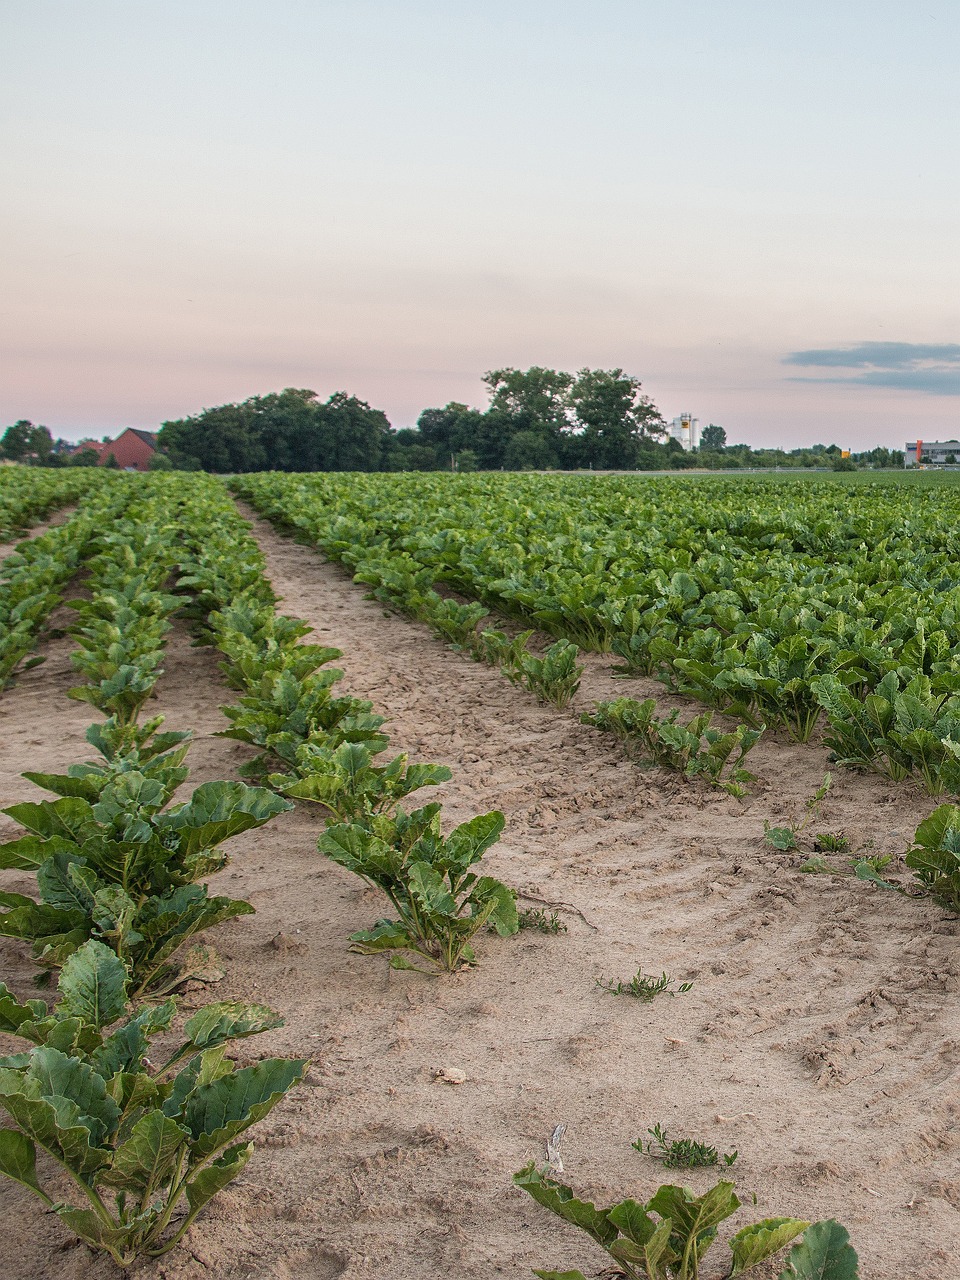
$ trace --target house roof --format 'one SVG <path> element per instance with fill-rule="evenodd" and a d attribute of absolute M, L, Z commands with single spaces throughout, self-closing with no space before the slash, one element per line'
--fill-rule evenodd
<path fill-rule="evenodd" d="M 125 429 L 138 437 L 141 441 L 149 445 L 155 450 L 158 448 L 158 443 L 157 434 L 143 430 L 132 428 Z"/>

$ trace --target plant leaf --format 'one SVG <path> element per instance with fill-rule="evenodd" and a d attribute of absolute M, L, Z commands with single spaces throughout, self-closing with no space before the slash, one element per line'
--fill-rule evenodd
<path fill-rule="evenodd" d="M 0 1172 L 32 1190 L 50 1204 L 50 1200 L 37 1181 L 35 1168 L 36 1158 L 36 1147 L 27 1135 L 17 1130 L 3 1129 L 0 1133 Z"/>
<path fill-rule="evenodd" d="M 240 1038 L 282 1026 L 284 1019 L 265 1006 L 235 1002 L 221 1002 L 204 1006 L 185 1023 L 184 1031 L 189 1040 L 198 1050 L 210 1048 L 236 1038 Z"/>
<path fill-rule="evenodd" d="M 486 814 L 479 815 L 455 828 L 446 840 L 446 856 L 452 865 L 464 869 L 480 859 L 485 851 L 498 840 L 505 826 L 505 818 L 503 812 L 492 811 Z"/>
<path fill-rule="evenodd" d="M 201 784 L 194 792 L 189 802 L 157 817 L 156 824 L 160 830 L 179 832 L 181 856 L 189 857 L 216 846 L 236 834 L 261 825 L 278 814 L 293 809 L 293 804 L 264 788 L 250 787 L 238 782 L 215 781 Z"/>
<path fill-rule="evenodd" d="M 64 965 L 58 984 L 62 996 L 57 1008 L 58 1015 L 78 1017 L 93 1025 L 97 1031 L 119 1019 L 126 1008 L 126 992 L 128 973 L 123 963 L 112 949 L 95 940 L 90 940 L 71 955 Z"/>
<path fill-rule="evenodd" d="M 241 1144 L 228 1148 L 220 1157 L 194 1175 L 185 1185 L 186 1194 L 192 1213 L 196 1213 L 214 1196 L 241 1172 L 255 1149 L 253 1143 Z"/>
<path fill-rule="evenodd" d="M 834 1219 L 817 1221 L 806 1230 L 803 1238 L 791 1251 L 779 1280 L 859 1280 L 858 1255 L 849 1241 L 849 1235 L 845 1228 Z"/>
<path fill-rule="evenodd" d="M 435 869 L 425 862 L 415 862 L 408 869 L 409 884 L 412 890 L 428 913 L 454 917 L 457 913 L 457 902 L 448 889 L 442 877 Z"/>
<path fill-rule="evenodd" d="M 98 1175 L 98 1180 L 113 1187 L 134 1192 L 139 1197 L 150 1189 L 159 1187 L 168 1182 L 175 1170 L 178 1158 L 187 1140 L 187 1133 L 173 1120 L 168 1118 L 159 1110 L 153 1110 L 144 1115 L 134 1124 L 129 1137 L 116 1148 L 110 1167 Z"/>
<path fill-rule="evenodd" d="M 266 1059 L 252 1066 L 231 1072 L 207 1084 L 200 1084 L 186 1102 L 184 1120 L 195 1141 L 195 1151 L 201 1156 L 212 1154 L 222 1148 L 241 1132 L 264 1117 L 301 1078 L 308 1060 Z"/>
<path fill-rule="evenodd" d="M 537 1170 L 532 1162 L 513 1176 L 514 1184 L 526 1191 L 539 1203 L 566 1221 L 584 1230 L 598 1243 L 608 1249 L 618 1237 L 617 1228 L 609 1221 L 606 1211 L 598 1209 L 593 1204 L 576 1199 L 571 1188 L 552 1179 Z"/>
<path fill-rule="evenodd" d="M 631 1199 L 627 1199 L 612 1207 L 607 1212 L 608 1218 L 627 1239 L 639 1245 L 645 1245 L 654 1233 L 657 1225 L 648 1215 L 644 1206 Z"/>
<path fill-rule="evenodd" d="M 740 1230 L 730 1239 L 730 1246 L 733 1253 L 733 1264 L 730 1273 L 731 1280 L 776 1252 L 811 1225 L 809 1222 L 788 1218 L 770 1218 L 752 1224 Z"/>

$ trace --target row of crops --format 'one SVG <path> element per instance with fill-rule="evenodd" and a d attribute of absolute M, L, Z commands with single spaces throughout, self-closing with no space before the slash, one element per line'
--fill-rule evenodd
<path fill-rule="evenodd" d="M 164 477 L 103 479 L 62 529 L 58 580 L 40 583 L 30 646 L 80 570 L 84 596 L 69 603 L 76 615 L 74 665 L 84 681 L 69 693 L 102 713 L 86 734 L 96 759 L 73 763 L 63 775 L 29 771 L 24 776 L 56 798 L 6 808 L 24 834 L 0 847 L 0 868 L 34 877 L 33 893 L 0 892 L 0 934 L 27 943 L 42 977 L 57 976 L 58 1000 L 20 999 L 0 982 L 0 1029 L 33 1047 L 0 1059 L 0 1103 L 15 1127 L 0 1129 L 0 1171 L 33 1191 L 75 1234 L 122 1265 L 172 1249 L 212 1197 L 240 1173 L 254 1150 L 243 1135 L 301 1080 L 307 1059 L 268 1059 L 240 1068 L 225 1054 L 229 1042 L 278 1027 L 282 1020 L 267 1007 L 236 1001 L 214 1001 L 181 1022 L 174 991 L 190 977 L 210 982 L 224 976 L 218 956 L 198 935 L 254 909 L 248 902 L 210 894 L 206 878 L 228 865 L 224 842 L 293 808 L 285 793 L 317 803 L 326 828 L 320 849 L 385 891 L 399 917 L 353 936 L 356 950 L 391 953 L 394 966 L 451 970 L 474 958 L 470 940 L 487 927 L 505 935 L 517 931 L 516 898 L 503 884 L 470 870 L 503 829 L 501 813 L 483 815 L 443 836 L 438 804 L 404 814 L 397 801 L 451 775 L 442 765 L 410 765 L 404 755 L 376 765 L 389 740 L 368 701 L 336 695 L 338 650 L 300 642 L 310 628 L 277 612 L 261 554 L 220 482 L 200 476 L 183 483 Z M 169 730 L 143 714 L 163 675 L 167 638 L 177 616 L 222 653 L 225 685 L 241 692 L 224 732 L 260 749 L 245 771 L 269 786 L 227 780 L 202 783 L 186 801 L 175 797 L 189 777 L 190 730 Z M 36 1160 L 44 1151 L 73 1181 L 74 1202 L 54 1200 Z M 20 591 L 23 565 L 38 561 L 27 542 L 7 564 L 0 594 Z"/>
<path fill-rule="evenodd" d="M 4 541 L 30 528 L 56 510 L 71 505 L 90 492 L 99 489 L 103 479 L 99 475 L 79 472 L 63 473 L 15 467 L 4 467 L 0 486 L 0 541 Z"/>
<path fill-rule="evenodd" d="M 212 1197 L 240 1173 L 253 1151 L 245 1133 L 301 1080 L 307 1060 L 276 1058 L 239 1068 L 226 1053 L 229 1042 L 277 1027 L 280 1018 L 265 1006 L 218 1000 L 181 1020 L 174 992 L 186 978 L 215 979 L 221 965 L 205 938 L 212 928 L 253 910 L 249 903 L 211 894 L 206 878 L 227 865 L 226 840 L 274 819 L 300 801 L 315 807 L 320 851 L 385 893 L 393 915 L 352 936 L 354 950 L 388 954 L 393 967 L 443 974 L 470 963 L 481 932 L 514 933 L 519 926 L 514 893 L 476 866 L 503 829 L 502 813 L 482 814 L 445 834 L 439 804 L 406 810 L 401 802 L 450 776 L 445 766 L 382 758 L 390 742 L 369 702 L 337 693 L 339 651 L 308 643 L 305 624 L 277 613 L 260 551 L 220 482 L 206 476 L 107 476 L 97 473 L 86 491 L 52 501 L 78 508 L 60 528 L 23 546 L 4 565 L 0 603 L 31 601 L 4 677 L 29 664 L 49 616 L 77 576 L 87 590 L 74 602 L 75 665 L 83 681 L 71 694 L 101 713 L 86 735 L 96 759 L 73 763 L 64 775 L 25 774 L 55 798 L 5 809 L 25 833 L 0 848 L 0 867 L 36 877 L 33 893 L 0 893 L 0 933 L 28 945 L 41 973 L 57 977 L 58 999 L 21 1001 L 0 983 L 0 1028 L 32 1046 L 0 1060 L 0 1102 L 15 1126 L 0 1130 L 0 1170 L 32 1190 L 76 1234 L 123 1265 L 173 1248 Z M 661 582 L 667 595 L 629 597 L 654 632 L 656 609 L 676 645 L 690 620 L 674 604 L 713 608 L 677 577 L 700 583 L 697 556 L 653 532 L 666 522 L 650 487 L 556 486 L 516 478 L 464 480 L 265 476 L 240 478 L 238 491 L 348 564 L 384 598 L 401 604 L 417 592 L 453 629 L 476 626 L 484 608 L 458 605 L 433 589 L 447 587 L 563 636 L 557 675 L 518 648 L 511 661 L 519 683 L 563 682 L 562 664 L 578 642 L 618 652 L 635 669 L 658 670 L 677 688 L 678 660 L 636 664 L 599 591 L 605 576 L 621 605 L 629 582 Z M 515 1180 L 546 1208 L 587 1231 L 628 1277 L 694 1280 L 717 1225 L 740 1204 L 727 1181 L 698 1197 L 680 1187 L 662 1187 L 645 1206 L 629 1200 L 602 1210 L 577 1200 L 569 1189 L 529 1166 Z M 166 640 L 177 618 L 220 651 L 225 685 L 240 695 L 225 711 L 225 733 L 256 748 L 245 778 L 203 783 L 184 801 L 176 796 L 189 777 L 190 733 L 144 717 L 166 663 Z M 805 1231 L 782 1276 L 856 1276 L 856 1257 L 837 1224 L 771 1218 L 743 1229 L 732 1240 L 734 1273 L 745 1271 Z M 566 635 L 559 589 L 572 600 L 589 567 L 604 623 L 588 638 L 585 609 Z M 75 1202 L 54 1202 L 37 1161 L 39 1149 L 70 1175 Z M 620 525 L 628 500 L 647 503 L 642 555 Z M 784 610 L 732 590 L 743 620 Z M 491 649 L 516 644 L 498 632 L 485 632 Z M 553 605 L 530 592 L 551 578 Z M 480 578 L 498 562 L 511 576 Z M 776 525 L 773 499 L 759 524 Z M 641 565 L 656 545 L 663 563 Z M 741 707 L 745 717 L 761 711 L 755 699 Z M 946 690 L 939 669 L 926 678 Z M 537 1272 L 580 1280 L 578 1272 Z M 621 563 L 633 554 L 633 579 Z"/>
<path fill-rule="evenodd" d="M 667 478 L 645 480 L 604 477 L 267 475 L 241 477 L 234 489 L 280 525 L 295 529 L 390 601 L 416 614 L 429 591 L 451 591 L 593 651 L 614 653 L 628 673 L 656 676 L 668 687 L 752 725 L 778 729 L 804 743 L 823 722 L 826 742 L 840 763 L 881 772 L 896 781 L 914 777 L 933 795 L 960 793 L 960 491 L 953 487 L 845 486 L 832 482 Z"/>

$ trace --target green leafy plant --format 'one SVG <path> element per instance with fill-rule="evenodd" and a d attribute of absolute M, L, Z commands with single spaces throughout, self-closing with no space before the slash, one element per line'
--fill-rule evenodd
<path fill-rule="evenodd" d="M 595 984 L 606 992 L 616 995 L 627 995 L 647 1003 L 652 1002 L 658 995 L 665 994 L 672 996 L 689 993 L 693 986 L 693 982 L 684 982 L 674 986 L 674 980 L 664 972 L 658 977 L 646 974 L 639 967 L 636 973 L 629 981 L 597 979 Z"/>
<path fill-rule="evenodd" d="M 633 749 L 642 759 L 692 778 L 701 776 L 712 785 L 739 797 L 743 796 L 749 783 L 756 780 L 743 766 L 743 760 L 761 738 L 764 729 L 738 725 L 734 731 L 724 732 L 712 726 L 712 712 L 706 711 L 681 724 L 678 709 L 663 718 L 656 717 L 656 701 L 651 698 L 640 703 L 627 697 L 596 704 L 594 712 L 581 716 L 583 722 L 614 733 Z"/>
<path fill-rule="evenodd" d="M 291 798 L 310 801 L 323 806 L 329 815 L 328 822 L 362 822 L 393 807 L 411 793 L 424 787 L 437 785 L 453 777 L 449 767 L 433 764 L 409 764 L 407 754 L 401 754 L 382 766 L 375 766 L 370 748 L 361 743 L 343 742 L 333 750 L 309 742 L 303 745 L 295 756 L 296 774 L 271 774 L 268 779 L 270 786 Z"/>
<path fill-rule="evenodd" d="M 334 748 L 344 741 L 364 743 L 373 753 L 386 747 L 389 738 L 380 731 L 384 717 L 372 714 L 372 703 L 351 697 L 333 697 L 332 688 L 342 677 L 342 671 L 332 668 L 303 678 L 284 667 L 267 669 L 247 687 L 247 691 L 237 704 L 221 708 L 232 725 L 219 736 L 234 738 L 263 749 L 259 755 L 240 770 L 242 775 L 257 778 L 267 775 L 278 762 L 296 770 L 299 752 L 308 743 L 321 747 Z"/>
<path fill-rule="evenodd" d="M 630 1198 L 604 1209 L 576 1198 L 570 1187 L 556 1181 L 532 1163 L 514 1175 L 514 1183 L 563 1220 L 584 1231 L 610 1255 L 625 1280 L 699 1280 L 701 1261 L 716 1239 L 718 1226 L 741 1206 L 732 1182 L 721 1181 L 699 1197 L 687 1188 L 664 1184 L 644 1205 Z M 856 1253 L 840 1241 L 838 1223 L 819 1223 L 810 1244 L 793 1250 L 780 1280 L 856 1280 Z M 811 1227 L 811 1223 L 793 1218 L 769 1218 L 742 1228 L 730 1239 L 731 1259 L 728 1276 L 738 1276 L 770 1257 Z M 534 1270 L 541 1280 L 585 1280 L 581 1271 Z"/>
<path fill-rule="evenodd" d="M 578 689 L 584 668 L 577 663 L 580 648 L 566 639 L 559 639 L 539 657 L 526 651 L 521 653 L 519 670 L 517 678 L 542 701 L 548 702 L 560 709 L 566 707 Z"/>
<path fill-rule="evenodd" d="M 830 722 L 830 731 L 824 739 L 841 764 L 868 767 L 899 781 L 918 774 L 929 794 L 960 793 L 960 698 L 950 682 L 945 689 L 923 672 L 906 669 L 888 671 L 871 692 L 861 698 L 847 688 L 839 675 L 827 674 L 813 684 Z"/>
<path fill-rule="evenodd" d="M 905 857 L 906 865 L 913 871 L 916 883 L 940 906 L 952 914 L 960 915 L 960 807 L 953 805 L 941 805 L 916 828 L 913 846 Z"/>
<path fill-rule="evenodd" d="M 484 605 L 474 602 L 460 603 L 450 598 L 443 598 L 433 592 L 436 597 L 426 612 L 426 618 L 433 630 L 442 638 L 457 648 L 470 649 L 475 643 L 477 626 L 488 615 L 488 611 Z"/>
<path fill-rule="evenodd" d="M 274 1028 L 283 1022 L 266 1007 L 229 1002 L 204 1006 L 185 1021 L 182 1042 L 156 1066 L 145 1065 L 151 1039 L 168 1031 L 177 1008 L 173 1000 L 127 1013 L 128 978 L 124 965 L 108 947 L 91 940 L 69 957 L 60 976 L 60 1000 L 52 1013 L 40 999 L 21 1003 L 0 983 L 0 1029 L 31 1041 L 35 1048 L 0 1059 L 0 1104 L 17 1127 L 0 1130 L 0 1172 L 27 1187 L 80 1238 L 124 1267 L 142 1256 L 157 1257 L 175 1246 L 208 1202 L 243 1170 L 253 1151 L 252 1143 L 235 1140 L 267 1114 L 302 1077 L 307 1060 L 274 1058 L 239 1069 L 225 1053 L 227 1042 Z M 37 1166 L 37 1148 L 58 1164 L 76 1192 L 75 1203 L 63 1203 L 45 1190 Z"/>
<path fill-rule="evenodd" d="M 849 849 L 849 839 L 843 832 L 831 833 L 816 833 L 814 841 L 814 847 L 817 852 L 838 853 L 846 853 Z"/>
<path fill-rule="evenodd" d="M 293 805 L 267 790 L 233 782 L 209 782 L 197 787 L 189 801 L 165 808 L 183 777 L 181 735 L 158 735 L 152 740 L 140 733 L 147 772 L 124 766 L 131 761 L 114 755 L 103 765 L 82 766 L 67 775 L 33 775 L 34 782 L 59 794 L 58 800 L 12 805 L 3 811 L 25 828 L 27 835 L 0 846 L 0 869 L 35 871 L 40 902 L 21 894 L 0 893 L 0 934 L 31 941 L 35 958 L 46 967 L 56 967 L 89 938 L 108 943 L 129 968 L 137 992 L 182 980 L 183 973 L 168 962 L 195 933 L 254 909 L 247 902 L 209 895 L 199 880 L 225 866 L 229 858 L 220 847 L 228 838 L 263 824 Z M 106 727 L 91 729 L 88 738 L 109 751 L 116 736 L 126 732 L 122 724 L 108 721 Z"/>
<path fill-rule="evenodd" d="M 738 1157 L 737 1150 L 721 1155 L 714 1146 L 690 1138 L 669 1139 L 661 1124 L 657 1123 L 647 1131 L 650 1138 L 646 1143 L 641 1137 L 631 1144 L 637 1151 L 662 1161 L 665 1168 L 680 1168 L 707 1167 L 717 1165 L 721 1159 L 728 1168 L 735 1163 Z"/>
<path fill-rule="evenodd" d="M 765 824 L 764 833 L 766 842 L 774 849 L 785 852 L 798 848 L 797 834 L 798 830 L 792 827 L 778 827 Z"/>
<path fill-rule="evenodd" d="M 508 675 L 512 674 L 518 680 L 522 664 L 522 656 L 530 639 L 534 634 L 532 630 L 523 631 L 512 637 L 501 631 L 493 629 L 485 629 L 476 634 L 471 646 L 471 654 L 476 661 L 480 661 L 492 666 L 498 666 Z"/>
<path fill-rule="evenodd" d="M 399 809 L 391 816 L 377 815 L 364 824 L 332 824 L 318 840 L 319 850 L 385 893 L 398 914 L 398 920 L 379 920 L 374 929 L 351 934 L 352 949 L 367 955 L 389 951 L 391 968 L 417 968 L 403 953 L 409 953 L 438 970 L 452 971 L 476 958 L 471 941 L 479 931 L 490 925 L 501 936 L 513 935 L 519 927 L 514 893 L 497 879 L 477 875 L 470 869 L 499 837 L 504 825 L 503 813 L 493 812 L 475 817 L 443 837 L 440 825 L 440 806 L 435 804 L 407 813 Z"/>
<path fill-rule="evenodd" d="M 547 912 L 542 908 L 531 907 L 521 910 L 518 915 L 518 928 L 523 929 L 535 929 L 542 933 L 554 935 L 567 932 L 567 926 L 556 911 Z"/>

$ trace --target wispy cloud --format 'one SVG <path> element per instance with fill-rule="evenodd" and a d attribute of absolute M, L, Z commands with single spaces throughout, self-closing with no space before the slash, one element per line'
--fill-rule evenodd
<path fill-rule="evenodd" d="M 837 370 L 836 374 L 789 378 L 793 381 L 855 385 L 911 391 L 936 395 L 960 395 L 960 344 L 936 344 L 885 342 L 865 342 L 856 345 L 791 352 L 784 357 L 784 364 L 814 368 Z"/>

